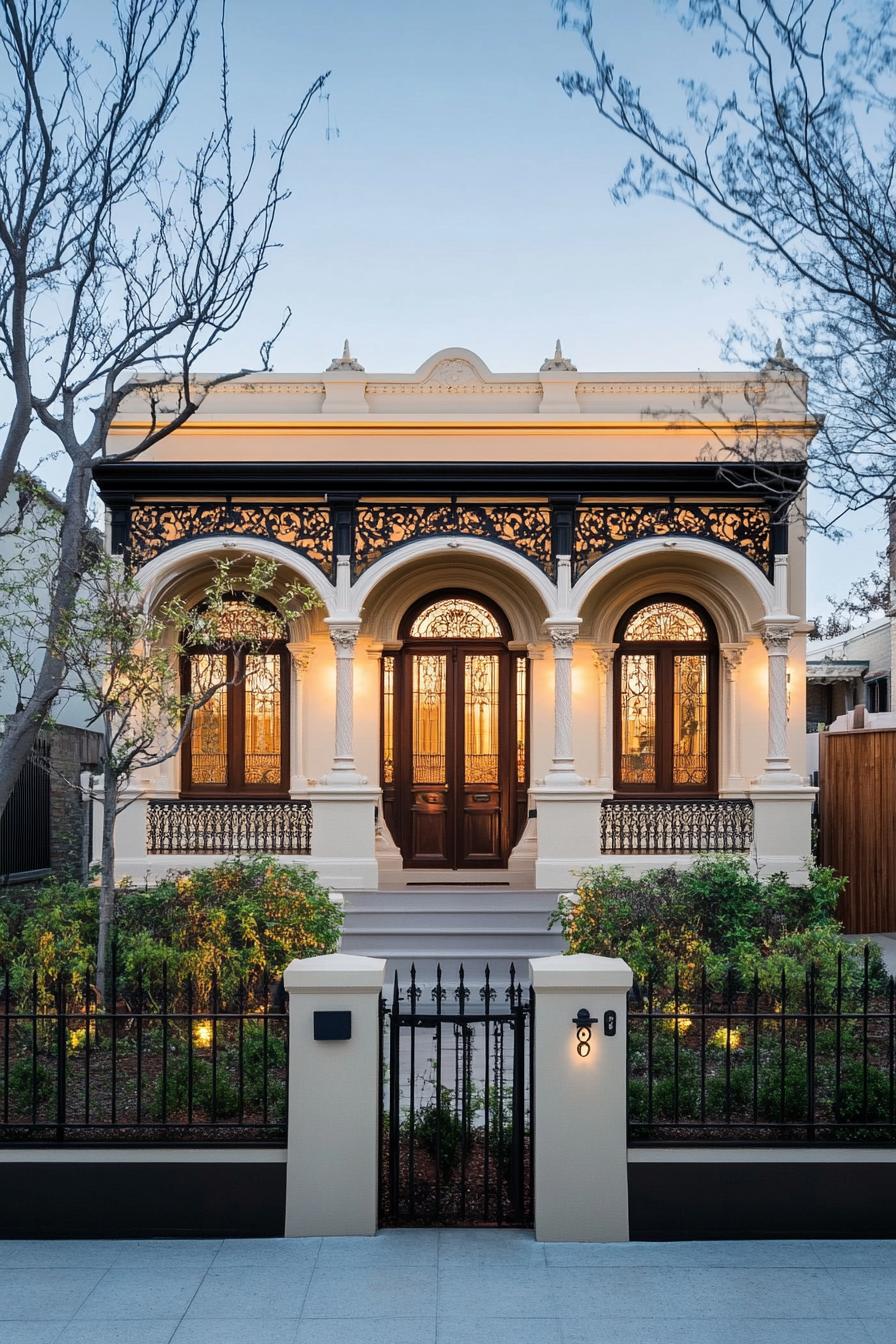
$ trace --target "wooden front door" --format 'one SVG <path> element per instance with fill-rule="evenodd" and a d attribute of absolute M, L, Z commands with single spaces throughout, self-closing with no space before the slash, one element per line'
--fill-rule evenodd
<path fill-rule="evenodd" d="M 428 636 L 429 630 L 453 629 L 450 622 L 422 624 L 419 617 L 410 628 L 428 633 L 410 637 L 384 670 L 383 699 L 383 788 L 386 819 L 408 867 L 460 869 L 505 866 L 518 830 L 519 723 L 525 719 L 525 704 L 519 711 L 515 660 L 496 621 L 492 638 L 447 639 Z"/>

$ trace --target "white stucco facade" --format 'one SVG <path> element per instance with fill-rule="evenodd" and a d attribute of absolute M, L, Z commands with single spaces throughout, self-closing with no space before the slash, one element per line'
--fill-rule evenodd
<path fill-rule="evenodd" d="M 529 658 L 527 750 L 528 823 L 505 856 L 508 879 L 517 885 L 563 889 L 581 866 L 612 861 L 636 871 L 665 862 L 689 862 L 690 854 L 603 852 L 601 809 L 617 800 L 613 675 L 619 624 L 626 611 L 655 595 L 675 595 L 709 615 L 717 642 L 717 723 L 712 798 L 751 804 L 750 857 L 762 869 L 805 875 L 812 794 L 805 779 L 805 560 L 799 473 L 814 426 L 805 411 L 806 380 L 788 361 L 773 361 L 757 374 L 582 374 L 560 356 L 537 374 L 494 374 L 470 351 L 454 348 L 431 357 L 414 374 L 369 374 L 342 361 L 324 375 L 274 375 L 225 385 L 210 396 L 190 424 L 120 471 L 112 460 L 98 480 L 109 510 L 111 545 L 127 512 L 129 554 L 150 606 L 176 592 L 197 601 L 215 555 L 276 559 L 284 583 L 298 578 L 318 594 L 319 607 L 290 626 L 289 797 L 312 805 L 310 862 L 332 886 L 391 886 L 407 880 L 406 855 L 384 821 L 381 661 L 402 651 L 405 614 L 429 595 L 453 590 L 479 595 L 504 615 L 511 654 Z M 146 809 L 182 795 L 181 760 L 175 758 L 132 781 L 136 801 L 121 817 L 117 843 L 120 871 L 138 881 L 219 856 L 149 852 Z M 333 513 L 335 543 L 322 562 L 310 542 L 281 523 L 284 499 L 310 519 Z M 763 496 L 757 463 L 789 463 L 795 484 L 783 524 L 781 503 Z M 135 397 L 123 406 L 111 440 L 111 453 L 138 441 L 146 410 Z M 195 501 L 207 509 L 236 506 L 237 527 L 204 534 Z M 751 539 L 742 522 L 749 508 L 768 513 L 767 530 Z M 340 554 L 339 508 L 351 511 L 352 540 Z M 271 507 L 264 537 L 243 509 Z M 496 504 L 523 509 L 522 522 L 495 513 Z M 454 521 L 425 535 L 441 507 Z M 583 530 L 600 524 L 594 559 Z M 538 552 L 531 531 L 537 523 L 550 538 Z"/>

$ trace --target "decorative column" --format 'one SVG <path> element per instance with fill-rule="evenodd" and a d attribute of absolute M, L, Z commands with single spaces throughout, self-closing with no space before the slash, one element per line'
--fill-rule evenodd
<path fill-rule="evenodd" d="M 335 723 L 333 767 L 324 780 L 326 784 L 339 786 L 367 783 L 355 769 L 353 739 L 354 650 L 361 622 L 357 619 L 326 618 L 325 623 L 329 630 L 336 657 Z"/>
<path fill-rule="evenodd" d="M 581 623 L 579 619 L 550 618 L 544 623 L 552 642 L 555 675 L 554 696 L 554 750 L 552 763 L 545 782 L 554 786 L 582 785 L 583 781 L 575 769 L 573 743 L 572 698 L 572 665 L 573 651 Z"/>
<path fill-rule="evenodd" d="M 725 754 L 725 783 L 723 792 L 742 793 L 744 786 L 744 781 L 740 773 L 740 732 L 738 690 L 738 672 L 747 644 L 722 644 L 720 651 L 724 669 L 725 693 L 723 707 L 723 735 Z"/>
<path fill-rule="evenodd" d="M 788 741 L 787 673 L 790 642 L 794 626 L 792 622 L 767 618 L 763 623 L 761 637 L 768 654 L 768 741 L 766 761 L 762 779 L 770 782 L 803 783 L 792 771 Z"/>
<path fill-rule="evenodd" d="M 289 643 L 287 647 L 291 658 L 293 674 L 290 741 L 291 745 L 290 794 L 294 797 L 302 794 L 307 790 L 308 784 L 304 759 L 304 676 L 308 668 L 314 649 L 313 645 L 305 643 Z"/>
<path fill-rule="evenodd" d="M 603 792 L 612 792 L 613 784 L 613 660 L 618 644 L 595 645 L 593 651 L 595 668 L 598 672 L 598 770 L 597 787 Z"/>

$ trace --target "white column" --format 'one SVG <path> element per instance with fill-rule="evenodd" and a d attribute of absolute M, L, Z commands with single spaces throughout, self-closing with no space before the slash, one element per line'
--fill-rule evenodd
<path fill-rule="evenodd" d="M 290 777 L 290 794 L 294 797 L 305 792 L 308 786 L 304 757 L 304 676 L 307 670 L 314 650 L 312 645 L 304 643 L 290 643 L 286 646 L 290 654 L 293 671 L 290 744 L 291 748 Z"/>
<path fill-rule="evenodd" d="M 325 778 L 323 783 L 341 786 L 367 782 L 356 770 L 353 751 L 354 652 L 361 620 L 353 619 L 326 618 L 325 623 L 329 630 L 336 657 L 336 670 L 334 756 L 332 768 Z"/>
<path fill-rule="evenodd" d="M 379 1066 L 379 1004 L 385 968 L 383 959 L 336 954 L 293 961 L 284 972 L 284 984 L 289 997 L 289 1080 L 285 1236 L 371 1236 L 376 1233 L 378 1202 L 378 1151 L 382 1105 Z M 349 1039 L 315 1039 L 315 1015 L 335 1011 L 349 1014 Z"/>
<path fill-rule="evenodd" d="M 594 645 L 594 661 L 598 674 L 597 712 L 598 718 L 598 776 L 595 786 L 603 792 L 613 792 L 613 659 L 619 644 Z"/>
<path fill-rule="evenodd" d="M 740 713 L 738 691 L 738 672 L 747 644 L 722 644 L 720 651 L 724 669 L 723 723 L 723 735 L 725 759 L 725 780 L 722 792 L 742 793 L 745 783 L 740 772 Z"/>
<path fill-rule="evenodd" d="M 572 666 L 573 650 L 581 622 L 577 619 L 550 618 L 544 623 L 552 642 L 554 662 L 554 750 L 552 763 L 545 782 L 551 785 L 580 785 L 584 782 L 575 769 L 573 742 Z"/>
<path fill-rule="evenodd" d="M 761 778 L 770 782 L 803 782 L 792 772 L 788 741 L 787 677 L 790 641 L 793 630 L 793 621 L 778 621 L 768 617 L 763 623 L 761 636 L 768 654 L 768 742 L 765 769 Z"/>
<path fill-rule="evenodd" d="M 535 1033 L 535 1237 L 540 1241 L 604 1242 L 629 1240 L 627 1161 L 626 1064 L 627 993 L 632 984 L 632 970 L 622 959 L 578 954 L 534 959 L 528 964 L 537 1002 L 537 1029 Z M 582 1008 L 590 1019 L 588 1039 L 580 1043 L 575 1019 Z"/>

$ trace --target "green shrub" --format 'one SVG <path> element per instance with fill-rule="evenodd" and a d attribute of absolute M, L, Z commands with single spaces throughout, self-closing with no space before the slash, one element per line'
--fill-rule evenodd
<path fill-rule="evenodd" d="M 440 1174 L 443 1179 L 454 1171 L 458 1163 L 464 1136 L 460 1117 L 455 1110 L 452 1090 L 443 1085 L 431 1102 L 416 1111 L 414 1119 L 414 1141 L 416 1146 L 438 1163 Z M 410 1121 L 408 1116 L 402 1126 L 403 1135 L 410 1137 Z"/>
<path fill-rule="evenodd" d="M 215 1076 L 210 1060 L 194 1055 L 192 1066 L 192 1106 L 194 1117 L 198 1114 L 207 1121 L 212 1119 L 214 1097 L 216 1119 L 223 1122 L 237 1115 L 239 1102 L 237 1087 L 231 1075 L 226 1058 L 220 1057 Z M 155 1097 L 152 1109 L 154 1119 L 160 1121 L 164 1113 L 168 1122 L 187 1115 L 190 1092 L 190 1064 L 186 1054 L 178 1054 L 169 1061 L 164 1089 L 162 1077 L 157 1080 Z"/>
<path fill-rule="evenodd" d="M 682 993 L 693 993 L 705 968 L 710 987 L 723 988 L 729 967 L 733 970 L 735 988 L 749 987 L 757 974 L 762 992 L 775 993 L 784 971 L 792 987 L 803 986 L 806 965 L 815 964 L 819 991 L 829 993 L 836 981 L 837 956 L 842 954 L 846 987 L 855 987 L 861 978 L 863 949 L 844 940 L 835 917 L 836 902 L 845 882 L 828 869 L 813 867 L 806 887 L 792 888 L 780 873 L 764 880 L 753 874 L 744 857 L 724 855 L 699 858 L 689 868 L 656 868 L 635 879 L 618 868 L 594 868 L 581 873 L 576 904 L 560 903 L 551 920 L 561 925 L 571 951 L 621 956 L 628 961 L 642 985 L 651 976 L 667 986 L 678 963 Z M 883 970 L 879 950 L 873 947 L 870 962 L 874 985 L 882 983 Z"/>
<path fill-rule="evenodd" d="M 38 1109 L 50 1104 L 55 1095 L 55 1080 L 53 1072 L 38 1061 L 32 1069 L 32 1061 L 23 1059 L 12 1064 L 9 1071 L 9 1093 L 11 1102 L 20 1115 L 29 1114 L 35 1101 Z"/>

